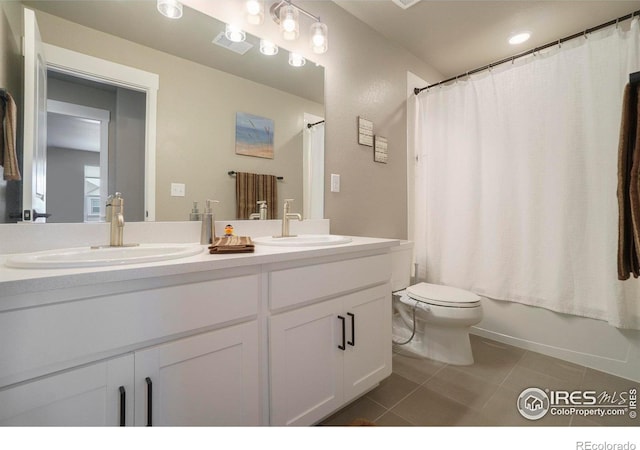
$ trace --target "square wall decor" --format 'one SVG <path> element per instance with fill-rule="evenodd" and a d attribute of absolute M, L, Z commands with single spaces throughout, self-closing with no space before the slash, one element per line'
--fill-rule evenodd
<path fill-rule="evenodd" d="M 358 144 L 373 147 L 373 122 L 358 116 Z"/>
<path fill-rule="evenodd" d="M 374 162 L 387 163 L 388 155 L 388 149 L 387 138 L 379 136 L 374 136 Z"/>
<path fill-rule="evenodd" d="M 236 112 L 236 143 L 235 154 L 272 159 L 274 158 L 274 124 L 272 119 L 261 117 L 246 113 Z"/>

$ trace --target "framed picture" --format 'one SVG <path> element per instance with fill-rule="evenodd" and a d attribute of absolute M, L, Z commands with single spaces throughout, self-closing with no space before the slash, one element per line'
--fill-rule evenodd
<path fill-rule="evenodd" d="M 371 147 L 373 146 L 373 122 L 362 117 L 358 117 L 358 144 Z"/>
<path fill-rule="evenodd" d="M 387 163 L 388 155 L 387 138 L 379 136 L 374 136 L 374 161 L 381 163 Z"/>
<path fill-rule="evenodd" d="M 272 159 L 274 158 L 274 124 L 272 119 L 262 117 L 246 113 L 236 112 L 236 143 L 235 154 Z"/>

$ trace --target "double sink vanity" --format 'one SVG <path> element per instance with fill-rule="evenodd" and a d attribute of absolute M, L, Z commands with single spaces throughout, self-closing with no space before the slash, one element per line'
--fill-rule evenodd
<path fill-rule="evenodd" d="M 393 240 L 328 235 L 328 221 L 300 221 L 299 236 L 280 240 L 255 238 L 255 253 L 210 255 L 205 245 L 192 244 L 199 231 L 193 223 L 134 223 L 132 237 L 142 245 L 88 252 L 86 248 L 60 251 L 52 246 L 48 233 L 57 233 L 52 225 L 15 225 L 14 237 L 33 236 L 30 255 L 4 249 L 0 258 L 0 425 L 252 426 L 265 425 L 312 425 L 372 388 L 391 373 L 391 249 L 400 242 Z M 235 223 L 237 235 L 270 236 L 269 220 L 262 224 Z M 92 232 L 74 239 L 93 246 L 98 237 Z M 105 226 L 95 225 L 97 234 L 105 232 Z"/>

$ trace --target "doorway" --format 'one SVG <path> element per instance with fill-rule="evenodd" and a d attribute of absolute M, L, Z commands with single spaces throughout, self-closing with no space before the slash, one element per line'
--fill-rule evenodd
<path fill-rule="evenodd" d="M 127 194 L 127 219 L 131 221 L 143 221 L 145 217 L 144 203 L 145 157 L 145 119 L 146 98 L 145 93 L 48 69 L 47 76 L 47 154 L 46 174 L 47 186 L 47 209 L 51 215 L 47 222 L 58 223 L 68 223 L 105 221 L 105 208 L 107 195 L 118 191 Z M 93 167 L 91 176 L 87 177 L 86 167 Z M 87 192 L 87 178 L 92 188 Z"/>

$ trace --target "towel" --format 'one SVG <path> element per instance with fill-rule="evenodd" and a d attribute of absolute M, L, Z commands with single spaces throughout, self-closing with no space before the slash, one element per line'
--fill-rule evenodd
<path fill-rule="evenodd" d="M 640 246 L 640 188 L 639 184 L 640 164 L 640 101 L 638 94 L 638 85 L 634 86 L 627 84 L 624 91 L 618 155 L 618 184 L 617 191 L 619 215 L 618 254 L 618 280 L 627 280 L 632 273 L 636 279 L 640 274 L 640 259 L 638 253 Z"/>
<path fill-rule="evenodd" d="M 16 150 L 17 112 L 17 108 L 14 100 L 8 92 L 4 92 L 4 95 L 0 101 L 0 165 L 4 167 L 4 180 L 19 181 L 21 177 L 18 164 Z"/>
<path fill-rule="evenodd" d="M 236 174 L 236 219 L 248 219 L 251 213 L 257 212 L 257 201 L 267 201 L 267 219 L 277 219 L 277 203 L 278 199 L 277 192 L 277 176 L 238 172 Z"/>
<path fill-rule="evenodd" d="M 254 245 L 250 237 L 242 236 L 231 236 L 225 237 L 216 238 L 213 244 L 209 246 L 210 254 L 225 253 L 247 253 L 254 252 Z"/>

